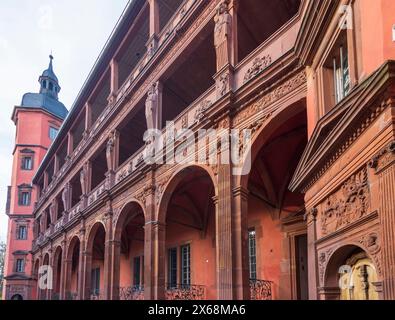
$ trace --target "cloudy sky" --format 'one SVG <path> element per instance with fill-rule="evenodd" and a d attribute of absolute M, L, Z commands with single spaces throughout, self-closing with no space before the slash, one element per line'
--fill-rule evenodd
<path fill-rule="evenodd" d="M 7 229 L 7 217 L 5 213 L 6 193 L 7 187 L 10 183 L 10 178 L 15 129 L 14 125 L 10 118 L 14 106 L 19 105 L 23 94 L 27 92 L 37 92 L 39 88 L 38 77 L 48 65 L 50 51 L 55 56 L 54 67 L 62 88 L 60 99 L 69 110 L 95 61 L 126 5 L 129 0 L 58 0 L 54 1 L 46 0 L 1 0 L 0 5 L 0 117 L 1 121 L 0 130 L 0 240 L 5 240 Z"/>

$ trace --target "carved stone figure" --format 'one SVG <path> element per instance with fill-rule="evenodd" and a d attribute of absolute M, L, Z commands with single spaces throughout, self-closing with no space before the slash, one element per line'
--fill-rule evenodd
<path fill-rule="evenodd" d="M 114 158 L 115 144 L 116 136 L 116 132 L 112 132 L 109 136 L 107 143 L 106 149 L 106 153 L 107 167 L 109 172 L 113 171 L 115 168 Z"/>
<path fill-rule="evenodd" d="M 150 130 L 157 129 L 158 124 L 159 92 L 158 84 L 156 81 L 150 88 L 148 92 L 148 94 L 145 105 L 145 110 L 147 125 L 147 129 Z"/>
<path fill-rule="evenodd" d="M 88 164 L 84 164 L 84 165 L 80 173 L 80 181 L 81 185 L 82 195 L 86 195 L 88 190 L 87 191 L 88 177 Z"/>
<path fill-rule="evenodd" d="M 62 198 L 63 206 L 65 211 L 69 211 L 70 207 L 70 203 L 69 198 L 70 200 L 70 195 L 71 187 L 69 183 L 67 183 L 64 188 L 62 194 Z"/>
<path fill-rule="evenodd" d="M 217 60 L 217 70 L 220 70 L 225 64 L 229 62 L 230 47 L 231 29 L 231 24 L 232 18 L 229 12 L 228 6 L 229 0 L 223 0 L 218 7 L 216 15 L 214 19 L 215 23 L 214 38 L 214 45 L 216 50 Z"/>

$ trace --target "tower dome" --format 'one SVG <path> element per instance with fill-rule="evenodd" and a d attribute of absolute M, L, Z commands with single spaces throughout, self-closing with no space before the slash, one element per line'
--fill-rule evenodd
<path fill-rule="evenodd" d="M 39 93 L 26 93 L 23 97 L 21 106 L 28 108 L 41 108 L 54 115 L 62 119 L 66 118 L 68 111 L 64 105 L 60 102 L 58 98 L 58 94 L 61 89 L 58 79 L 54 72 L 53 67 L 53 61 L 54 57 L 51 55 L 49 56 L 50 60 L 49 65 L 47 69 L 43 71 L 42 75 L 39 77 L 40 89 Z"/>

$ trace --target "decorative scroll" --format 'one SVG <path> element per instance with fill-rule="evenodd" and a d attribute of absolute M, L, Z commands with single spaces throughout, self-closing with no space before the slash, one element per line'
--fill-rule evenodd
<path fill-rule="evenodd" d="M 259 57 L 255 58 L 252 64 L 252 67 L 248 69 L 244 77 L 244 83 L 248 82 L 250 80 L 259 74 L 264 70 L 272 63 L 272 59 L 270 55 L 267 55 L 263 57 Z"/>
<path fill-rule="evenodd" d="M 251 300 L 272 300 L 272 281 L 254 279 L 253 281 L 251 278 L 250 283 L 250 294 Z"/>
<path fill-rule="evenodd" d="M 183 285 L 179 284 L 175 286 L 166 285 L 168 289 L 167 289 L 165 293 L 165 299 L 168 300 L 205 300 L 206 290 L 205 286 L 199 285 Z"/>
<path fill-rule="evenodd" d="M 194 118 L 195 123 L 199 123 L 205 116 L 205 112 L 211 107 L 212 103 L 211 101 L 205 100 L 203 101 L 202 101 L 196 111 Z"/>
<path fill-rule="evenodd" d="M 336 231 L 361 218 L 367 214 L 370 206 L 370 192 L 368 182 L 367 169 L 365 168 L 349 178 L 342 186 L 339 190 L 327 198 L 323 204 L 321 223 L 322 234 L 325 235 Z"/>

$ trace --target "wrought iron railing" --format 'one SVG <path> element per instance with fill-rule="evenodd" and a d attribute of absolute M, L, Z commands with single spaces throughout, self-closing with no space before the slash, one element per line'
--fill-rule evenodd
<path fill-rule="evenodd" d="M 65 300 L 78 300 L 78 294 L 74 292 L 66 292 Z"/>
<path fill-rule="evenodd" d="M 58 293 L 53 293 L 51 299 L 52 300 L 60 300 L 60 294 Z"/>
<path fill-rule="evenodd" d="M 90 300 L 104 300 L 104 299 L 103 295 L 99 292 L 93 292 L 95 293 L 91 293 L 90 298 Z"/>
<path fill-rule="evenodd" d="M 250 279 L 250 294 L 251 300 L 272 300 L 272 281 L 254 279 Z"/>
<path fill-rule="evenodd" d="M 119 291 L 119 294 L 120 300 L 144 300 L 144 287 L 142 286 L 133 286 L 129 287 L 121 287 Z"/>
<path fill-rule="evenodd" d="M 206 294 L 206 287 L 202 285 L 188 285 L 179 284 L 175 285 L 167 285 L 166 288 L 165 296 L 166 300 L 205 300 Z"/>

